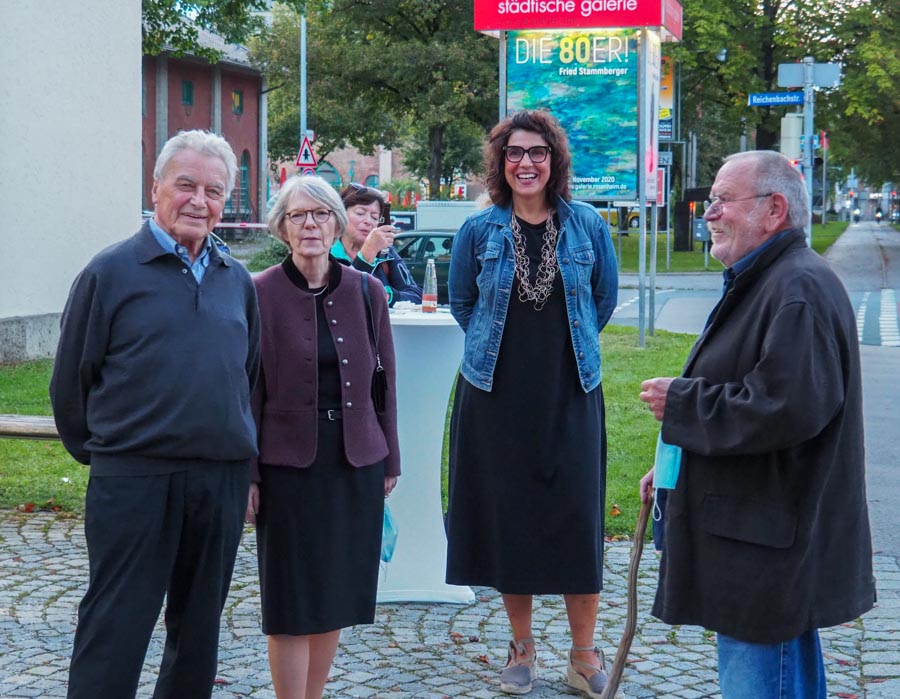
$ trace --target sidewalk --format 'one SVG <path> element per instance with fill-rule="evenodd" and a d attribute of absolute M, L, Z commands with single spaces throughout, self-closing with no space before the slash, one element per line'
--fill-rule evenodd
<path fill-rule="evenodd" d="M 390 699 L 491 699 L 501 697 L 495 679 L 505 660 L 508 629 L 499 596 L 493 590 L 476 589 L 476 602 L 471 605 L 392 604 L 379 606 L 375 625 L 346 630 L 325 697 L 370 697 Z M 3 511 L 0 517 L 0 697 L 64 697 L 67 669 L 77 609 L 88 575 L 82 520 Z M 630 653 L 621 690 L 630 698 L 673 697 L 689 699 L 718 696 L 714 639 L 698 627 L 669 627 L 648 616 L 659 564 L 653 547 L 645 548 L 639 580 L 638 632 Z M 875 557 L 880 606 L 857 622 L 822 631 L 830 697 L 882 699 L 900 697 L 900 568 L 893 558 Z M 222 625 L 219 676 L 213 699 L 238 698 L 273 699 L 263 637 L 259 625 L 259 596 L 255 557 L 255 537 L 248 531 L 243 540 Z M 564 606 L 560 597 L 537 597 L 535 608 L 535 629 L 541 661 L 540 678 L 529 698 L 576 697 L 562 682 L 569 643 Z M 626 612 L 625 582 L 631 544 L 608 543 L 598 638 L 610 662 L 621 634 Z M 138 698 L 150 697 L 162 650 L 162 624 L 152 639 Z"/>

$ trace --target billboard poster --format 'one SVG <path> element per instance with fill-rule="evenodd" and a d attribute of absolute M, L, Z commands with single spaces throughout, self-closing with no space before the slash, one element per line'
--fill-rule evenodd
<path fill-rule="evenodd" d="M 568 134 L 572 159 L 571 193 L 574 199 L 598 201 L 636 201 L 638 196 L 637 154 L 638 150 L 638 31 L 633 29 L 593 29 L 562 31 L 511 31 L 506 34 L 507 47 L 506 84 L 508 113 L 523 109 L 546 108 L 554 114 Z"/>
<path fill-rule="evenodd" d="M 646 80 L 644 97 L 647 108 L 644 114 L 649 115 L 642 127 L 642 145 L 644 149 L 644 170 L 642 182 L 646 184 L 646 198 L 651 204 L 657 197 L 657 180 L 656 173 L 658 165 L 659 111 L 661 56 L 661 45 L 657 33 L 645 31 L 646 45 L 642 53 L 645 62 Z"/>
<path fill-rule="evenodd" d="M 672 58 L 668 56 L 662 56 L 662 71 L 660 84 L 659 105 L 659 141 L 673 141 L 675 137 L 674 130 L 674 64 Z"/>

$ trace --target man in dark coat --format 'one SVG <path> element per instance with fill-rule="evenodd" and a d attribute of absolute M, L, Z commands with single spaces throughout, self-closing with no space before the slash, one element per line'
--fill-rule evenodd
<path fill-rule="evenodd" d="M 213 244 L 211 233 L 234 186 L 237 164 L 232 148 L 222 137 L 207 132 L 187 131 L 170 138 L 157 158 L 152 193 L 156 213 L 135 235 L 100 252 L 76 278 L 62 317 L 60 338 L 50 390 L 56 424 L 64 446 L 75 459 L 91 467 L 85 505 L 85 532 L 90 570 L 88 588 L 80 605 L 69 676 L 68 699 L 127 699 L 135 696 L 148 645 L 165 597 L 166 643 L 153 699 L 200 699 L 211 696 L 216 671 L 220 616 L 229 588 L 247 501 L 250 459 L 257 455 L 255 428 L 249 402 L 258 374 L 260 357 L 259 316 L 254 286 L 247 270 Z"/>
<path fill-rule="evenodd" d="M 866 494 L 860 361 L 854 314 L 843 285 L 821 257 L 807 247 L 802 227 L 809 217 L 805 182 L 785 157 L 769 150 L 730 155 L 716 177 L 706 212 L 714 256 L 726 266 L 724 293 L 690 354 L 681 377 L 645 380 L 640 397 L 662 423 L 662 440 L 683 450 L 680 477 L 668 496 L 665 541 L 653 614 L 667 623 L 701 625 L 718 633 L 719 677 L 723 699 L 825 699 L 824 669 L 817 629 L 850 621 L 874 606 L 875 594 Z M 651 498 L 653 470 L 641 480 L 642 500 Z"/>

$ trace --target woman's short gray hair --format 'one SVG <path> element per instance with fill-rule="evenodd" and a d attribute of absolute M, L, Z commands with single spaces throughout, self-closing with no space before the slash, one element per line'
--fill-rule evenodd
<path fill-rule="evenodd" d="M 293 176 L 287 180 L 281 189 L 275 203 L 268 214 L 267 221 L 268 228 L 272 236 L 287 242 L 283 229 L 283 224 L 287 214 L 290 203 L 297 194 L 303 194 L 311 198 L 332 212 L 336 223 L 336 231 L 335 240 L 339 239 L 347 229 L 348 218 L 340 197 L 332 185 L 322 178 L 317 176 Z"/>
<path fill-rule="evenodd" d="M 153 176 L 157 180 L 161 179 L 170 160 L 179 152 L 183 150 L 191 150 L 207 156 L 219 158 L 226 167 L 226 184 L 225 199 L 229 198 L 234 188 L 237 172 L 237 162 L 235 154 L 229 143 L 219 135 L 203 130 L 182 131 L 169 139 L 164 145 L 156 161 Z"/>
<path fill-rule="evenodd" d="M 787 157 L 778 152 L 761 150 L 762 151 L 748 151 L 731 155 L 725 158 L 725 162 L 748 160 L 755 166 L 754 181 L 758 194 L 770 192 L 783 194 L 788 204 L 788 224 L 794 228 L 806 227 L 809 219 L 809 204 L 805 181 L 802 176 Z"/>

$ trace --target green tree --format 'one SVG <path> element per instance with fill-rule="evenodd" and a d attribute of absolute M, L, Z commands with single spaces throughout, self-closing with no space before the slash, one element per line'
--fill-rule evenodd
<path fill-rule="evenodd" d="M 844 73 L 841 88 L 828 95 L 826 99 L 832 148 L 831 154 L 847 173 L 852 166 L 871 185 L 879 186 L 886 182 L 900 182 L 900 46 L 900 8 L 894 0 L 873 0 L 852 8 L 848 13 L 845 22 L 837 28 L 835 40 L 839 45 L 838 59 L 842 62 Z"/>
<path fill-rule="evenodd" d="M 268 0 L 142 0 L 142 47 L 144 55 L 157 55 L 166 49 L 178 56 L 192 54 L 215 62 L 222 56 L 220 51 L 198 45 L 198 28 L 206 29 L 220 36 L 228 43 L 241 43 L 263 24 L 258 12 L 268 9 Z M 191 22 L 183 21 L 188 16 Z"/>
<path fill-rule="evenodd" d="M 408 148 L 415 158 L 404 157 L 412 172 L 424 172 L 434 193 L 439 190 L 440 178 L 449 172 L 467 174 L 479 160 L 480 140 L 471 138 L 472 133 L 483 133 L 496 120 L 498 41 L 473 31 L 473 5 L 452 0 L 382 0 L 376 3 L 357 0 L 312 0 L 306 3 L 308 26 L 308 125 L 316 131 L 317 151 L 324 157 L 331 151 L 349 144 L 368 154 L 378 146 Z M 272 86 L 283 84 L 284 89 L 273 91 L 270 104 L 270 156 L 283 157 L 295 149 L 298 126 L 299 78 L 299 16 L 294 8 L 276 6 L 272 26 L 251 43 L 252 58 L 264 70 Z M 465 155 L 454 152 L 464 144 L 469 148 Z"/>
<path fill-rule="evenodd" d="M 694 131 L 700 140 L 699 183 L 710 183 L 724 156 L 738 149 L 740 134 L 747 133 L 751 140 L 750 148 L 775 149 L 780 138 L 780 120 L 787 110 L 782 107 L 748 107 L 748 97 L 750 93 L 783 91 L 777 84 L 778 64 L 800 61 L 809 54 L 818 62 L 831 62 L 839 52 L 833 29 L 842 25 L 853 5 L 849 0 L 826 2 L 818 0 L 684 0 L 684 40 L 678 44 L 667 45 L 666 52 L 679 61 L 682 79 L 682 133 Z"/>

